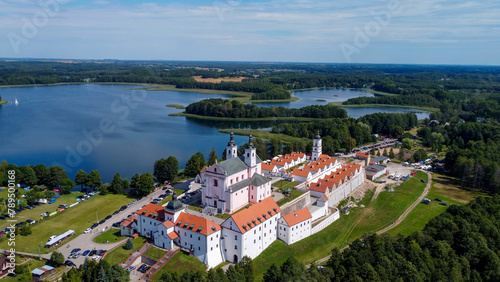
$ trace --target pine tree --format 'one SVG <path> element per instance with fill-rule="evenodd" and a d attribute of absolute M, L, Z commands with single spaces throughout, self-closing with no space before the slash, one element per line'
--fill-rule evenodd
<path fill-rule="evenodd" d="M 123 248 L 126 250 L 132 250 L 134 246 L 134 245 L 131 239 L 129 238 Z"/>

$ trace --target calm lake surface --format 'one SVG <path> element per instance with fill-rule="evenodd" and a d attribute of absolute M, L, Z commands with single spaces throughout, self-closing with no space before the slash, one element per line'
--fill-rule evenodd
<path fill-rule="evenodd" d="M 207 98 L 227 98 L 227 95 L 169 91 L 146 91 L 126 85 L 101 85 L 86 84 L 76 85 L 6 88 L 0 88 L 0 95 L 10 103 L 0 107 L 0 159 L 22 166 L 30 164 L 61 165 L 72 179 L 78 170 L 83 168 L 87 173 L 95 168 L 100 172 L 103 182 L 110 182 L 114 174 L 118 172 L 124 177 L 129 177 L 136 173 L 153 172 L 154 161 L 172 155 L 176 157 L 182 168 L 193 153 L 202 152 L 206 157 L 213 146 L 220 157 L 229 139 L 228 135 L 216 132 L 219 128 L 236 127 L 248 127 L 250 124 L 234 123 L 207 123 L 180 117 L 168 117 L 170 113 L 180 112 L 180 110 L 164 106 L 168 104 L 186 105 Z M 348 113 L 354 117 L 379 111 L 398 112 L 415 111 L 403 108 L 381 108 L 348 108 Z M 321 92 L 326 97 L 331 90 L 314 90 L 308 91 L 294 92 L 297 97 L 304 95 L 304 99 L 293 103 L 287 103 L 289 107 L 299 107 L 314 104 L 316 98 L 306 97 L 307 93 Z M 349 98 L 372 94 L 364 91 L 342 90 L 334 90 L 349 95 Z M 235 136 L 235 140 L 240 146 L 248 141 L 248 137 Z M 271 124 L 259 124 L 251 127 L 269 127 Z M 19 101 L 18 106 L 13 103 L 14 99 Z M 306 103 L 297 106 L 297 102 Z"/>
<path fill-rule="evenodd" d="M 293 92 L 293 96 L 301 99 L 294 102 L 278 103 L 253 103 L 263 107 L 269 107 L 273 106 L 276 107 L 281 106 L 289 108 L 300 108 L 311 105 L 325 105 L 331 102 L 342 102 L 352 98 L 361 97 L 374 97 L 373 93 L 361 90 L 343 89 L 312 89 L 314 90 L 298 91 Z M 404 113 L 411 112 L 415 113 L 418 119 L 424 119 L 429 117 L 429 112 L 412 109 L 401 107 L 372 107 L 352 108 L 344 107 L 349 117 L 358 118 L 365 115 L 377 112 L 386 113 Z"/>

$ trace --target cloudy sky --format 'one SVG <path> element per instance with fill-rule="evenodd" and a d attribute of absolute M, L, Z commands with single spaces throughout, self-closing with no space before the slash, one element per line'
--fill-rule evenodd
<path fill-rule="evenodd" d="M 0 57 L 9 58 L 117 59 L 136 60 L 196 60 L 370 63 L 452 64 L 485 65 L 500 65 L 500 0 L 477 0 L 467 1 L 445 0 L 359 0 L 355 1 L 325 0 L 255 0 L 251 1 L 151 0 L 0 0 Z"/>

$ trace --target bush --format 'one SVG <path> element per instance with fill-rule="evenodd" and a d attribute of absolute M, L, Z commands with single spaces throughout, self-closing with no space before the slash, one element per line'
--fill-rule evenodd
<path fill-rule="evenodd" d="M 64 264 L 65 260 L 65 258 L 63 254 L 59 252 L 55 251 L 51 254 L 51 256 L 50 261 L 49 261 L 52 266 L 56 267 L 61 265 Z"/>
<path fill-rule="evenodd" d="M 131 239 L 129 238 L 123 248 L 126 250 L 132 250 L 134 247 L 134 245 Z"/>
<path fill-rule="evenodd" d="M 20 232 L 19 230 L 20 235 L 25 236 L 30 235 L 32 233 L 31 228 L 28 224 L 25 224 L 24 226 L 20 228 Z"/>

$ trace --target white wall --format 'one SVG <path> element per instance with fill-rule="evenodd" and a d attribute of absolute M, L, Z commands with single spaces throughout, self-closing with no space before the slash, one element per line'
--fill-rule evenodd
<path fill-rule="evenodd" d="M 311 229 L 312 219 L 308 219 L 302 222 L 296 224 L 290 227 L 283 218 L 280 218 L 278 226 L 278 238 L 285 242 L 289 245 L 299 241 L 311 235 Z"/>

